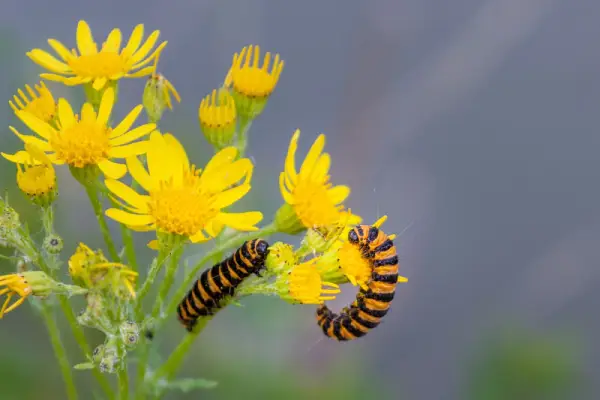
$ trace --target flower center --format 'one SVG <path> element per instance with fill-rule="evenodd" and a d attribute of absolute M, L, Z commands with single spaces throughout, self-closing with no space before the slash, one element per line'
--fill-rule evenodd
<path fill-rule="evenodd" d="M 209 222 L 217 216 L 220 210 L 214 207 L 215 195 L 201 191 L 199 177 L 194 172 L 185 174 L 182 183 L 176 185 L 171 181 L 162 183 L 160 188 L 150 193 L 149 213 L 154 217 L 158 229 L 170 233 L 189 237 L 204 229 Z"/>
<path fill-rule="evenodd" d="M 339 220 L 340 214 L 340 206 L 336 206 L 330 199 L 328 191 L 330 185 L 308 181 L 300 181 L 294 191 L 295 203 L 293 206 L 298 217 L 305 227 L 325 226 L 333 224 Z"/>
<path fill-rule="evenodd" d="M 343 272 L 349 278 L 352 283 L 366 283 L 371 278 L 372 270 L 371 266 L 368 260 L 365 259 L 360 248 L 356 245 L 345 241 L 338 251 L 339 262 Z"/>
<path fill-rule="evenodd" d="M 100 162 L 108 158 L 108 154 L 110 149 L 109 138 L 110 129 L 93 123 L 78 121 L 70 126 L 61 130 L 58 134 L 54 135 L 50 138 L 50 143 L 58 158 L 70 165 L 78 168 L 82 168 L 88 165 L 96 165 Z"/>
<path fill-rule="evenodd" d="M 48 193 L 54 189 L 56 182 L 56 176 L 53 168 L 46 165 L 27 166 L 23 171 L 20 167 L 17 176 L 17 183 L 19 188 L 26 194 L 32 196 L 39 196 Z"/>
<path fill-rule="evenodd" d="M 263 69 L 254 67 L 243 67 L 235 72 L 233 75 L 233 86 L 236 91 L 248 97 L 267 97 L 272 93 L 276 85 L 276 81 L 273 76 Z"/>
<path fill-rule="evenodd" d="M 69 61 L 68 64 L 76 75 L 79 76 L 94 78 L 105 77 L 109 77 L 117 74 L 126 72 L 128 69 L 125 59 L 119 54 L 114 52 L 100 52 L 96 54 L 86 55 L 80 56 Z"/>

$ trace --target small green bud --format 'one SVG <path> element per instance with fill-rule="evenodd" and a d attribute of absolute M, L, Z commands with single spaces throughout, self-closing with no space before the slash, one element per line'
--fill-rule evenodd
<path fill-rule="evenodd" d="M 149 122 L 156 123 L 160 120 L 165 109 L 172 109 L 171 94 L 180 103 L 180 96 L 174 87 L 163 75 L 154 73 L 149 78 L 145 85 L 142 99 L 142 103 L 148 116 Z"/>
<path fill-rule="evenodd" d="M 132 321 L 128 321 L 121 324 L 120 328 L 121 339 L 124 344 L 128 347 L 133 347 L 139 342 L 140 332 L 138 325 Z"/>
<path fill-rule="evenodd" d="M 58 254 L 62 251 L 63 245 L 63 241 L 61 237 L 55 234 L 49 234 L 45 239 L 43 245 L 44 250 L 48 253 L 51 254 Z"/>
<path fill-rule="evenodd" d="M 275 242 L 269 249 L 269 253 L 266 258 L 265 263 L 266 270 L 276 273 L 283 273 L 283 271 L 289 271 L 297 262 L 293 246 L 282 242 Z"/>

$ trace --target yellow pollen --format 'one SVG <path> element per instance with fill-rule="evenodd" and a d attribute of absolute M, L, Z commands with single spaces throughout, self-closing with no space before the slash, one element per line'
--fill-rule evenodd
<path fill-rule="evenodd" d="M 331 184 L 325 185 L 317 182 L 307 181 L 300 181 L 294 190 L 295 202 L 293 206 L 298 218 L 304 226 L 309 227 L 331 225 L 340 219 L 340 212 L 343 206 L 335 205 L 331 200 L 328 193 Z"/>
<path fill-rule="evenodd" d="M 365 259 L 360 249 L 356 245 L 345 241 L 338 251 L 339 264 L 343 272 L 348 278 L 353 285 L 357 285 L 364 286 L 371 277 L 372 269 L 369 261 Z"/>
<path fill-rule="evenodd" d="M 211 220 L 217 216 L 220 210 L 214 207 L 214 202 L 217 197 L 213 194 L 201 191 L 199 177 L 192 172 L 183 177 L 184 181 L 181 185 L 174 185 L 172 181 L 162 183 L 160 188 L 150 193 L 149 214 L 154 217 L 158 229 L 166 232 L 186 236 L 192 236 L 202 230 Z"/>
<path fill-rule="evenodd" d="M 95 78 L 108 77 L 115 75 L 126 73 L 130 68 L 125 58 L 119 54 L 114 52 L 100 52 L 96 54 L 84 55 L 69 60 L 68 63 L 75 75 L 85 77 Z"/>
<path fill-rule="evenodd" d="M 56 176 L 53 167 L 50 165 L 43 164 L 39 165 L 22 167 L 18 164 L 17 180 L 17 184 L 20 190 L 26 194 L 32 196 L 40 196 L 50 192 L 55 188 L 56 182 Z"/>
<path fill-rule="evenodd" d="M 57 158 L 63 160 L 68 164 L 78 168 L 82 168 L 88 165 L 95 165 L 108 158 L 110 147 L 109 139 L 110 129 L 100 125 L 83 121 L 77 121 L 71 126 L 61 130 L 58 134 L 53 135 L 50 139 L 51 148 L 56 151 Z"/>

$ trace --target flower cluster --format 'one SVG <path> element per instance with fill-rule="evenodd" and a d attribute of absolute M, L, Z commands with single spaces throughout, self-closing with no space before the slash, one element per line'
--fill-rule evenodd
<path fill-rule="evenodd" d="M 259 249 L 265 256 L 256 267 L 256 276 L 249 276 L 250 250 L 245 249 L 215 273 L 205 274 L 209 281 L 190 295 L 187 307 L 197 309 L 202 303 L 221 308 L 243 296 L 259 294 L 273 295 L 293 304 L 316 305 L 335 299 L 343 284 L 350 283 L 365 290 L 375 273 L 365 249 L 347 241 L 350 229 L 362 220 L 345 206 L 351 188 L 334 182 L 330 174 L 331 156 L 325 151 L 326 135 L 318 135 L 298 168 L 296 160 L 300 130 L 294 131 L 278 177 L 282 204 L 267 224 L 258 210 L 233 211 L 252 189 L 254 166 L 246 151 L 251 123 L 263 113 L 282 76 L 284 64 L 279 54 L 261 53 L 259 46 L 250 45 L 235 53 L 223 84 L 196 99 L 199 128 L 214 153 L 206 162 L 195 162 L 180 140 L 180 132 L 168 132 L 162 121 L 163 113 L 182 100 L 173 84 L 157 70 L 159 58 L 166 49 L 167 42 L 158 43 L 159 30 L 146 35 L 142 24 L 136 26 L 124 46 L 120 29 L 112 29 L 101 46 L 97 46 L 88 23 L 79 20 L 76 31 L 76 49 L 70 50 L 56 38 L 47 40 L 55 55 L 37 47 L 26 55 L 44 70 L 39 83 L 24 85 L 8 103 L 21 123 L 8 127 L 23 143 L 22 149 L 0 154 L 16 166 L 16 183 L 21 192 L 39 209 L 45 237 L 39 244 L 6 201 L 0 199 L 0 244 L 15 249 L 18 272 L 0 276 L 0 294 L 6 297 L 0 312 L 0 319 L 30 298 L 43 302 L 51 295 L 84 295 L 86 305 L 76 318 L 68 318 L 75 335 L 85 342 L 80 326 L 102 331 L 106 339 L 91 352 L 86 342 L 81 345 L 87 360 L 76 368 L 92 369 L 110 399 L 114 394 L 101 373 L 117 373 L 121 399 L 128 394 L 128 353 L 135 351 L 139 378 L 134 390 L 160 396 L 165 389 L 179 387 L 172 375 L 191 340 L 183 342 L 162 366 L 148 368 L 152 334 L 173 318 L 179 303 L 206 264 L 221 259 L 253 238 L 267 239 L 271 234 L 304 235 L 299 248 L 280 241 Z M 54 229 L 53 208 L 61 188 L 55 168 L 66 168 L 89 198 L 91 209 L 97 218 L 107 252 L 79 243 L 66 262 L 61 261 L 63 242 Z M 118 93 L 124 89 L 124 78 L 147 77 L 139 106 L 119 111 L 125 118 L 114 121 L 112 112 L 119 106 Z M 154 239 L 148 243 L 154 259 L 149 268 L 138 264 L 138 253 L 133 240 L 139 231 L 152 232 Z M 214 243 L 201 260 L 177 282 L 182 253 L 187 249 L 200 249 L 209 242 Z M 51 85 L 81 86 L 87 99 L 81 105 L 53 95 Z M 115 237 L 108 228 L 108 220 L 121 226 L 121 237 Z M 72 283 L 59 282 L 65 264 Z M 61 301 L 64 313 L 72 314 L 69 303 Z M 385 221 L 385 217 L 373 224 L 376 229 Z M 148 123 L 139 123 L 143 111 Z M 198 326 L 191 334 L 200 334 Z"/>

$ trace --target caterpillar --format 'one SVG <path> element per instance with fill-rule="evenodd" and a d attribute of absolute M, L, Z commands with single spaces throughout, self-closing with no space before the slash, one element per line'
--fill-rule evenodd
<path fill-rule="evenodd" d="M 338 314 L 330 310 L 324 303 L 318 307 L 316 315 L 318 324 L 326 336 L 339 341 L 346 341 L 355 339 L 366 335 L 371 329 L 376 328 L 387 313 L 393 300 L 398 279 L 398 260 L 396 247 L 392 240 L 382 231 L 375 226 L 363 225 L 358 225 L 348 232 L 348 241 L 360 249 L 363 257 L 369 261 L 372 271 L 371 277 L 365 286 L 361 288 L 354 302 L 345 308 Z"/>
<path fill-rule="evenodd" d="M 269 245 L 265 240 L 255 239 L 246 242 L 228 258 L 203 272 L 192 288 L 179 305 L 177 310 L 179 321 L 188 331 L 192 331 L 199 317 L 215 314 L 221 307 L 220 301 L 226 297 L 234 294 L 236 288 L 242 281 L 253 273 L 259 275 L 269 250 Z"/>

